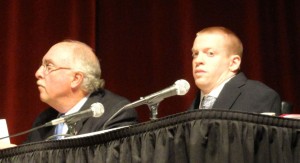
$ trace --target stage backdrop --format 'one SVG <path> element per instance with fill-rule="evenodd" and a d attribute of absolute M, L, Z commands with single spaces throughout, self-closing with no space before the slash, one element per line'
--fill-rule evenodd
<path fill-rule="evenodd" d="M 160 103 L 159 112 L 160 117 L 184 111 L 189 107 L 196 91 L 192 75 L 191 56 L 191 47 L 197 31 L 208 26 L 225 26 L 236 32 L 244 43 L 245 50 L 242 62 L 242 69 L 249 78 L 261 81 L 276 90 L 283 99 L 294 104 L 294 113 L 300 113 L 299 75 L 300 51 L 299 47 L 300 31 L 300 1 L 292 0 L 277 0 L 269 1 L 253 0 L 229 1 L 219 0 L 212 1 L 204 0 L 145 0 L 141 1 L 133 0 L 89 0 L 83 1 L 63 0 L 34 0 L 22 1 L 13 0 L 0 2 L 0 59 L 0 72 L 2 76 L 0 82 L 1 99 L 0 118 L 6 118 L 11 135 L 29 129 L 35 118 L 47 105 L 41 102 L 34 75 L 40 64 L 43 56 L 52 45 L 64 39 L 74 39 L 82 41 L 93 47 L 101 61 L 103 77 L 106 81 L 106 88 L 128 98 L 133 101 L 171 85 L 178 79 L 186 79 L 192 85 L 188 95 L 168 98 Z M 149 112 L 147 106 L 137 107 L 141 121 L 149 121 Z M 26 135 L 15 138 L 11 141 L 18 144 L 22 142 Z"/>

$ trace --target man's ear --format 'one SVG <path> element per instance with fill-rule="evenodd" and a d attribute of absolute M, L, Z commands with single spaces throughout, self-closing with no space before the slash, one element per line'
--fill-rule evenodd
<path fill-rule="evenodd" d="M 231 55 L 230 57 L 230 61 L 229 70 L 233 72 L 237 72 L 239 70 L 241 62 L 241 57 L 238 55 Z"/>
<path fill-rule="evenodd" d="M 74 88 L 79 87 L 83 81 L 84 75 L 80 72 L 75 72 L 75 75 L 74 73 L 73 79 L 71 83 L 71 87 Z"/>

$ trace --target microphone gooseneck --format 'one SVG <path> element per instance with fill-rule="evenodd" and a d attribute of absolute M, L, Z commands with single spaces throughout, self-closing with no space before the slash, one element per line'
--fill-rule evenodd
<path fill-rule="evenodd" d="M 47 127 L 45 124 L 43 125 L 38 126 L 26 131 L 21 132 L 16 134 L 3 137 L 0 138 L 0 140 L 7 138 L 10 138 L 22 135 L 36 130 L 44 127 Z"/>

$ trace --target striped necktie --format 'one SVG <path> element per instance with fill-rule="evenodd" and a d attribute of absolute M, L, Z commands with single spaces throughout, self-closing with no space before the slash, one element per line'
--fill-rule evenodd
<path fill-rule="evenodd" d="M 212 96 L 203 96 L 202 100 L 201 101 L 200 108 L 198 109 L 211 109 L 213 105 L 216 100 L 216 98 Z"/>

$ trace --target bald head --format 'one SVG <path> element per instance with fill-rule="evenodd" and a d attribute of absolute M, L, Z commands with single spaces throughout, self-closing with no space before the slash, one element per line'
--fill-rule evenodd
<path fill-rule="evenodd" d="M 89 93 L 90 93 L 104 86 L 104 80 L 100 79 L 101 77 L 101 70 L 99 61 L 92 48 L 86 44 L 78 41 L 72 40 L 65 40 L 54 45 L 53 47 L 57 47 L 58 46 L 62 47 L 68 51 L 70 56 L 68 56 L 68 59 L 70 59 L 71 63 L 70 67 L 74 70 L 82 72 L 84 74 L 84 78 L 82 86 L 82 89 Z"/>

